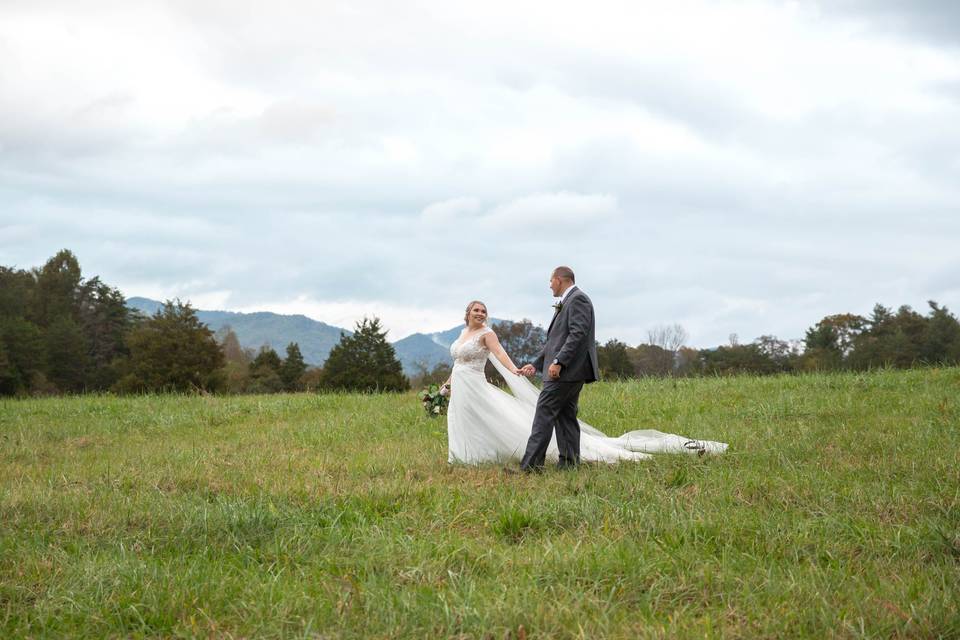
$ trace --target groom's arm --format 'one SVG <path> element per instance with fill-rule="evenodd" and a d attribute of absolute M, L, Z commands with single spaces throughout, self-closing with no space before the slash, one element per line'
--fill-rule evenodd
<path fill-rule="evenodd" d="M 589 331 L 590 326 L 593 320 L 593 307 L 583 296 L 575 296 L 570 301 L 571 305 L 568 322 L 568 334 L 556 357 L 562 367 L 568 366 L 578 351 L 582 349 Z"/>
<path fill-rule="evenodd" d="M 535 369 L 542 372 L 543 370 L 545 354 L 545 347 L 540 350 L 540 352 L 534 360 L 532 364 Z"/>

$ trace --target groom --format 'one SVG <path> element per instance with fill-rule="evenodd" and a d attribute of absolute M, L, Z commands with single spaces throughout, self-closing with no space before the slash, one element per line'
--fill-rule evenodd
<path fill-rule="evenodd" d="M 534 362 L 521 368 L 520 373 L 531 377 L 538 370 L 543 371 L 543 387 L 539 397 L 531 433 L 520 467 L 525 472 L 542 471 L 546 453 L 555 428 L 559 453 L 558 468 L 575 468 L 580 462 L 580 429 L 577 419 L 579 394 L 584 384 L 597 381 L 599 371 L 595 339 L 595 319 L 593 306 L 587 295 L 576 287 L 574 273 L 569 267 L 561 266 L 553 270 L 549 285 L 554 295 L 561 299 L 554 306 L 556 310 L 547 332 L 546 344 Z"/>

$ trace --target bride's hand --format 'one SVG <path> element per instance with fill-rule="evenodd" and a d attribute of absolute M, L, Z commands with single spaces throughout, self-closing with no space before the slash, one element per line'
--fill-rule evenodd
<path fill-rule="evenodd" d="M 521 374 L 520 370 L 516 367 L 514 366 L 509 369 L 512 374 L 520 376 Z"/>

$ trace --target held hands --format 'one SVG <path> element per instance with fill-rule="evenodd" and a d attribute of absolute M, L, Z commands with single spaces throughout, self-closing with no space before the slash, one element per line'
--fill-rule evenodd
<path fill-rule="evenodd" d="M 530 377 L 536 374 L 536 370 L 532 364 L 527 364 L 519 369 L 517 373 L 524 376 Z"/>

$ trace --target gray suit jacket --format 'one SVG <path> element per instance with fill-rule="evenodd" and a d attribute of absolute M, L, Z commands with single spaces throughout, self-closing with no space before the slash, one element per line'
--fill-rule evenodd
<path fill-rule="evenodd" d="M 557 359 L 562 366 L 559 382 L 593 382 L 599 380 L 599 370 L 595 337 L 595 318 L 592 303 L 587 295 L 579 287 L 569 292 L 548 328 L 546 345 L 533 363 L 536 369 L 542 372 L 543 381 L 551 381 L 547 371 L 553 360 Z"/>

